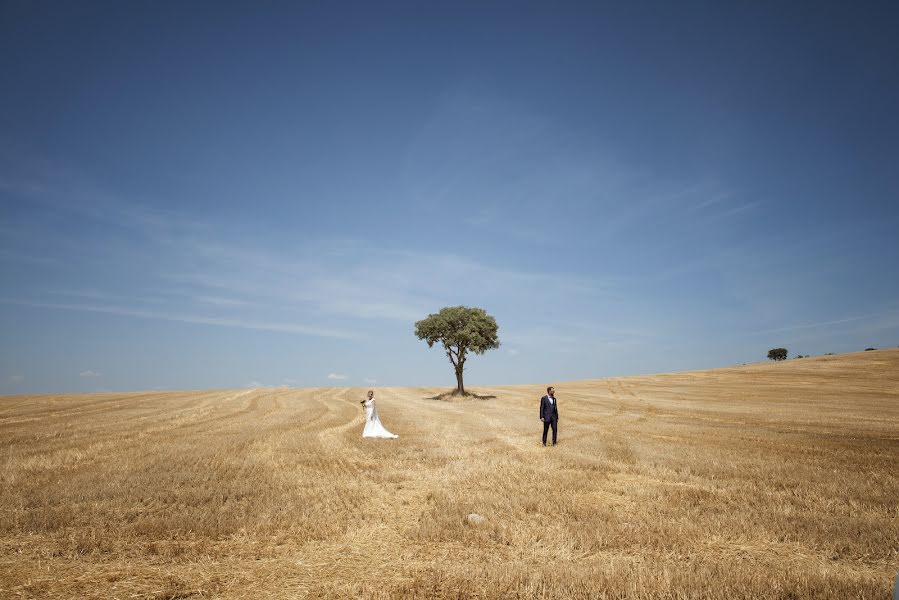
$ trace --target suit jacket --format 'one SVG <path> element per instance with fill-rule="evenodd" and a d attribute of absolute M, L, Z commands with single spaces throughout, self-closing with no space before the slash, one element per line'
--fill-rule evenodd
<path fill-rule="evenodd" d="M 540 409 L 540 417 L 546 421 L 557 420 L 559 416 L 558 413 L 558 400 L 556 399 L 552 402 L 550 402 L 548 396 L 544 396 L 541 398 Z"/>

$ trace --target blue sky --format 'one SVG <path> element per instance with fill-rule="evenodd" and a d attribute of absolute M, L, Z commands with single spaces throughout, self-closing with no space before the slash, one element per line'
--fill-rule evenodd
<path fill-rule="evenodd" d="M 448 359 L 413 336 L 414 322 L 450 304 L 481 306 L 498 319 L 502 347 L 467 362 L 467 385 L 527 383 L 713 367 L 762 360 L 772 346 L 807 355 L 899 345 L 899 88 L 895 6 L 816 3 L 725 8 L 722 3 L 280 3 L 60 3 L 5 0 L 0 8 L 0 394 L 274 386 L 454 385 Z"/>

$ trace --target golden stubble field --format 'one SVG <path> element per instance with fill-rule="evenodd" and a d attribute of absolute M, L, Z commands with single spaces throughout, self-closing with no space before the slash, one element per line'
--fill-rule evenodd
<path fill-rule="evenodd" d="M 542 448 L 537 411 L 543 385 L 476 388 L 494 399 L 447 402 L 429 399 L 441 389 L 378 388 L 379 416 L 399 440 L 362 440 L 361 389 L 280 389 L 15 397 L 0 399 L 0 598 L 640 598 L 888 598 L 899 566 L 899 350 L 887 350 L 706 371 L 556 384 L 560 410 L 560 444 Z M 490 519 L 476 528 L 463 520 L 472 511 Z"/>

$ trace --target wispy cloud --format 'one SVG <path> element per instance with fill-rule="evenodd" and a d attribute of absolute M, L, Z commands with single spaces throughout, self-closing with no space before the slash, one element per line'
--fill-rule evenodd
<path fill-rule="evenodd" d="M 101 373 L 96 371 L 90 370 L 86 370 L 79 373 L 79 377 L 84 378 L 93 378 L 102 377 Z"/>
<path fill-rule="evenodd" d="M 533 243 L 543 243 L 546 237 L 546 231 L 537 227 L 524 225 L 510 216 L 507 208 L 498 202 L 496 206 L 488 207 L 482 207 L 464 218 L 463 221 L 467 226 L 484 233 L 488 232 L 492 236 L 502 236 L 519 240 L 529 240 Z"/>
<path fill-rule="evenodd" d="M 824 328 L 842 324 L 868 320 L 888 315 L 895 314 L 896 310 L 888 310 L 865 315 L 855 316 L 838 319 L 808 323 L 792 325 L 776 328 L 760 330 L 752 333 L 754 335 L 774 333 L 779 333 L 809 329 Z"/>
<path fill-rule="evenodd" d="M 314 239 L 289 247 L 255 237 L 252 243 L 244 233 L 224 224 L 215 225 L 177 212 L 144 207 L 105 193 L 76 178 L 52 177 L 45 185 L 19 185 L 17 190 L 55 209 L 95 221 L 131 254 L 110 258 L 98 239 L 96 251 L 106 266 L 102 281 L 111 287 L 99 289 L 94 279 L 82 290 L 29 291 L 26 298 L 0 300 L 49 309 L 81 311 L 160 320 L 345 339 L 361 338 L 364 327 L 346 327 L 346 319 L 412 323 L 444 305 L 459 304 L 503 304 L 509 297 L 532 298 L 534 290 L 551 284 L 565 289 L 566 295 L 603 293 L 608 283 L 563 272 L 529 271 L 455 253 L 381 247 L 353 239 Z M 131 278 L 138 269 L 145 294 L 133 294 L 131 284 L 126 289 L 121 282 Z M 488 223 L 502 213 L 490 209 L 472 215 L 473 222 Z M 589 171 L 579 167 L 565 173 L 565 181 L 581 182 Z"/>
<path fill-rule="evenodd" d="M 122 297 L 92 289 L 75 290 L 71 289 L 56 289 L 48 291 L 50 294 L 63 297 L 87 299 L 92 300 L 107 301 L 111 300 L 122 299 Z"/>
<path fill-rule="evenodd" d="M 719 204 L 727 199 L 731 195 L 728 193 L 721 193 L 712 196 L 705 200 L 700 202 L 691 208 L 695 211 L 700 210 Z"/>
<path fill-rule="evenodd" d="M 560 290 L 555 309 L 589 303 L 617 291 L 617 279 L 566 271 L 562 264 L 546 272 L 510 254 L 465 254 L 464 248 L 441 251 L 439 245 L 425 250 L 358 239 L 305 239 L 288 242 L 256 237 L 224 224 L 216 226 L 177 213 L 147 209 L 95 195 L 101 199 L 78 210 L 81 217 L 98 221 L 109 234 L 124 244 L 130 255 L 109 257 L 98 240 L 96 251 L 113 276 L 86 280 L 84 290 L 73 290 L 69 282 L 51 295 L 36 289 L 2 301 L 37 307 L 350 340 L 371 336 L 371 330 L 406 327 L 443 306 L 461 304 L 483 306 L 504 324 L 500 339 L 515 346 L 508 356 L 537 347 L 552 352 L 570 352 L 584 345 L 583 332 L 577 329 L 516 331 L 504 328 L 509 314 L 498 314 L 494 307 L 528 316 L 545 304 L 545 290 Z M 565 201 L 573 206 L 599 189 L 609 192 L 627 188 L 635 174 L 618 172 L 616 162 L 600 156 L 597 175 L 584 160 L 568 166 L 554 158 L 552 181 L 564 188 Z M 541 181 L 538 193 L 523 188 L 502 190 L 498 203 L 471 213 L 467 225 L 491 229 L 498 223 L 507 236 L 546 237 L 542 233 L 527 229 L 528 220 L 511 224 L 505 201 L 521 192 L 534 217 L 546 204 L 543 194 L 556 194 L 551 184 Z M 682 206 L 707 190 L 699 184 L 645 195 L 636 212 L 625 209 L 620 226 L 629 226 L 654 207 Z M 139 290 L 130 285 L 136 271 L 140 271 Z M 108 289 L 97 285 L 96 281 L 111 282 Z M 609 206 L 630 206 L 610 199 Z M 605 223 L 617 228 L 614 217 Z M 84 190 L 77 197 L 91 196 Z"/>
<path fill-rule="evenodd" d="M 347 379 L 347 375 L 343 374 L 334 373 L 330 373 L 326 376 L 330 380 L 343 380 Z"/>
<path fill-rule="evenodd" d="M 377 379 L 371 378 L 364 378 L 364 383 L 369 384 L 375 384 L 377 383 Z"/>
<path fill-rule="evenodd" d="M 358 333 L 279 322 L 267 322 L 166 313 L 111 305 L 81 304 L 51 303 L 0 298 L 0 302 L 43 308 L 58 309 L 102 313 L 142 318 L 246 329 L 278 332 L 343 339 L 355 339 L 359 337 Z"/>
<path fill-rule="evenodd" d="M 461 296 L 487 297 L 491 294 L 502 296 L 529 291 L 549 283 L 564 287 L 567 294 L 603 292 L 603 283 L 563 273 L 546 273 L 505 268 L 451 253 L 416 252 L 371 246 L 355 246 L 348 254 L 334 252 L 335 262 L 320 257 L 316 264 L 305 261 L 302 254 L 296 258 L 257 249 L 246 249 L 236 244 L 228 245 L 205 246 L 204 254 L 209 262 L 195 269 L 167 275 L 170 281 L 208 291 L 214 296 L 216 291 L 239 296 L 260 305 L 305 307 L 317 313 L 361 319 L 380 319 L 412 322 L 425 316 L 437 306 L 453 303 Z"/>
<path fill-rule="evenodd" d="M 648 323 L 643 327 L 612 326 L 595 322 L 585 322 L 559 320 L 529 327 L 513 328 L 502 335 L 503 343 L 514 347 L 506 351 L 512 355 L 520 354 L 522 349 L 526 349 L 531 356 L 534 352 L 571 353 L 579 353 L 588 352 L 598 347 L 621 347 L 643 345 L 654 339 L 658 333 L 653 324 Z"/>
<path fill-rule="evenodd" d="M 56 258 L 28 254 L 12 250 L 4 249 L 0 249 L 0 261 L 41 265 L 60 265 L 64 262 Z"/>
<path fill-rule="evenodd" d="M 710 218 L 717 219 L 722 219 L 737 215 L 754 209 L 761 205 L 761 201 L 753 201 L 744 204 L 732 207 L 720 213 L 714 215 Z"/>
<path fill-rule="evenodd" d="M 514 344 L 521 347 L 532 348 L 538 348 L 542 351 L 551 352 L 571 352 L 581 345 L 583 340 L 572 332 L 542 325 L 524 329 L 512 330 L 502 335 L 503 342 Z"/>
<path fill-rule="evenodd" d="M 205 296 L 201 295 L 192 297 L 195 303 L 226 307 L 235 307 L 246 306 L 250 303 L 240 299 L 211 296 Z"/>
<path fill-rule="evenodd" d="M 11 375 L 6 379 L 10 383 L 20 383 L 24 381 L 25 377 L 22 375 Z"/>
<path fill-rule="evenodd" d="M 559 229 L 578 232 L 563 240 L 566 245 L 588 245 L 600 241 L 612 244 L 631 229 L 642 229 L 647 221 L 697 203 L 696 196 L 717 192 L 713 183 L 658 182 L 643 166 L 623 162 L 609 145 L 586 139 L 580 131 L 573 130 L 507 98 L 492 98 L 477 89 L 455 89 L 436 104 L 429 120 L 408 148 L 406 166 L 410 197 L 426 206 L 454 206 L 466 226 L 494 239 L 527 238 L 532 245 L 553 246 L 560 242 Z"/>
<path fill-rule="evenodd" d="M 206 231 L 208 223 L 177 211 L 156 208 L 132 202 L 120 196 L 111 194 L 71 172 L 63 173 L 59 171 L 52 173 L 44 171 L 40 181 L 5 181 L 0 188 L 26 198 L 29 202 L 38 203 L 55 213 L 66 214 L 103 223 L 107 225 L 132 231 L 162 243 L 171 238 Z"/>

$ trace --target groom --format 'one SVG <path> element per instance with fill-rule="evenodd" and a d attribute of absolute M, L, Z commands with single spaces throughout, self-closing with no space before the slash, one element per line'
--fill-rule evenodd
<path fill-rule="evenodd" d="M 547 387 L 547 395 L 541 398 L 540 407 L 540 419 L 543 423 L 543 432 L 542 443 L 546 447 L 548 429 L 552 426 L 552 444 L 556 445 L 557 438 L 558 414 L 557 402 L 554 395 L 554 387 Z"/>

